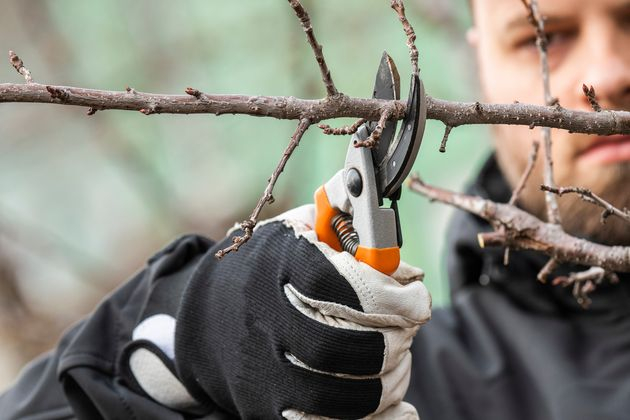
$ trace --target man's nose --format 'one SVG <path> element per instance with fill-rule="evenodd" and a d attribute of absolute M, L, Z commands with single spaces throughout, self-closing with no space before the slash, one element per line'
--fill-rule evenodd
<path fill-rule="evenodd" d="M 626 45 L 627 35 L 611 33 L 605 37 L 601 32 L 599 37 L 592 37 L 588 56 L 585 62 L 584 83 L 588 86 L 592 85 L 595 89 L 597 100 L 604 109 L 630 109 L 630 47 Z M 582 85 L 578 83 L 577 89 L 582 98 L 583 105 L 590 108 L 588 101 L 582 91 Z"/>

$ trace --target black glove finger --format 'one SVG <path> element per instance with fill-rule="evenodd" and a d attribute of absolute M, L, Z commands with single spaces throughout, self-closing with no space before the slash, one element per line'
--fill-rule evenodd
<path fill-rule="evenodd" d="M 382 370 L 385 348 L 385 343 L 383 334 L 377 331 L 366 331 L 335 327 L 313 320 L 293 307 L 290 309 L 292 321 L 288 330 L 283 331 L 285 338 L 285 345 L 288 351 L 308 366 L 316 370 L 332 373 L 338 373 L 356 375 L 376 375 Z"/>
<path fill-rule="evenodd" d="M 287 369 L 290 379 L 292 392 L 284 396 L 284 401 L 279 404 L 281 412 L 286 409 L 295 409 L 302 412 L 311 413 L 331 418 L 348 419 L 355 419 L 364 417 L 376 410 L 380 403 L 382 388 L 381 380 L 377 378 L 361 379 L 345 378 L 311 371 L 292 363 L 287 360 Z"/>

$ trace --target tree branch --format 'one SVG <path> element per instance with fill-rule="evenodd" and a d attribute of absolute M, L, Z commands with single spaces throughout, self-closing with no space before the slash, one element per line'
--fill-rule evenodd
<path fill-rule="evenodd" d="M 276 168 L 268 181 L 268 185 L 249 218 L 241 223 L 241 228 L 244 232 L 244 235 L 233 237 L 233 245 L 218 251 L 215 255 L 216 258 L 221 259 L 227 254 L 233 251 L 238 251 L 238 249 L 250 239 L 253 234 L 255 226 L 257 225 L 259 216 L 264 204 L 273 202 L 273 189 L 279 176 L 283 171 L 286 164 L 295 149 L 299 144 L 300 140 L 311 124 L 310 120 L 305 118 L 300 120 L 298 125 Z"/>
<path fill-rule="evenodd" d="M 601 112 L 603 110 L 602 109 L 596 98 L 595 88 L 591 85 L 590 87 L 585 84 L 582 85 L 583 92 L 587 99 L 593 111 L 597 112 Z"/>
<path fill-rule="evenodd" d="M 418 50 L 415 44 L 416 36 L 415 32 L 413 28 L 407 18 L 405 12 L 405 8 L 402 0 L 391 0 L 390 4 L 392 9 L 395 10 L 399 17 L 400 22 L 402 23 L 403 29 L 407 37 L 406 45 L 408 46 L 409 50 L 410 58 L 412 69 L 413 74 L 418 74 L 419 72 L 418 59 L 419 55 Z"/>
<path fill-rule="evenodd" d="M 630 132 L 630 111 L 614 111 L 598 113 L 565 109 L 560 107 L 518 103 L 512 104 L 484 104 L 479 102 L 467 103 L 448 101 L 427 96 L 427 115 L 429 119 L 439 120 L 453 128 L 461 125 L 488 124 L 524 125 L 532 128 L 539 126 L 564 129 L 574 133 L 582 133 L 604 135 L 610 135 Z"/>
<path fill-rule="evenodd" d="M 584 201 L 602 207 L 604 210 L 601 218 L 603 223 L 608 216 L 615 215 L 630 223 L 630 212 L 628 209 L 620 210 L 590 190 L 582 187 L 565 187 L 555 188 L 545 185 L 541 185 L 541 190 L 550 192 L 561 196 L 568 193 L 578 194 Z"/>
<path fill-rule="evenodd" d="M 356 122 L 349 126 L 346 126 L 335 128 L 327 124 L 319 124 L 318 126 L 324 134 L 329 135 L 351 135 L 357 132 L 358 128 L 366 122 L 366 120 L 360 117 Z"/>
<path fill-rule="evenodd" d="M 515 205 L 518 197 L 524 188 L 533 170 L 537 157 L 540 144 L 536 139 L 532 143 L 532 147 L 526 168 L 513 192 L 511 197 L 508 203 L 510 205 Z"/>
<path fill-rule="evenodd" d="M 445 153 L 448 140 L 453 127 L 449 125 L 446 125 L 442 140 L 439 148 L 439 152 L 441 153 Z"/>
<path fill-rule="evenodd" d="M 323 48 L 316 40 L 308 13 L 301 4 L 299 0 L 287 0 L 295 12 L 307 36 L 307 40 L 313 51 L 318 64 L 327 93 L 328 97 L 339 94 L 332 80 L 331 75 L 323 55 Z"/>
<path fill-rule="evenodd" d="M 586 308 L 590 305 L 591 301 L 588 295 L 596 289 L 604 280 L 608 280 L 611 283 L 618 283 L 619 279 L 617 275 L 614 273 L 607 271 L 600 267 L 592 267 L 584 272 L 572 273 L 567 277 L 558 277 L 553 281 L 552 285 L 560 285 L 563 287 L 573 285 L 572 294 L 580 305 L 584 308 Z"/>
<path fill-rule="evenodd" d="M 479 241 L 488 246 L 508 246 L 513 249 L 524 249 L 538 251 L 556 259 L 560 263 L 570 262 L 581 265 L 600 267 L 608 271 L 623 272 L 630 272 L 630 247 L 612 246 L 606 246 L 571 236 L 562 230 L 560 226 L 550 223 L 545 223 L 534 216 L 516 207 L 510 205 L 497 203 L 479 197 L 456 193 L 428 185 L 423 182 L 416 176 L 412 176 L 408 184 L 412 190 L 430 199 L 451 205 L 476 215 L 490 222 L 496 229 L 503 228 L 505 233 L 497 232 L 492 232 L 488 234 L 489 241 L 483 233 Z"/>
<path fill-rule="evenodd" d="M 536 35 L 536 44 L 539 52 L 541 64 L 541 70 L 545 102 L 547 106 L 557 105 L 557 99 L 551 95 L 550 81 L 547 48 L 548 42 L 544 27 L 544 19 L 539 13 L 537 0 L 521 0 L 523 4 L 528 11 L 528 19 L 530 23 L 534 28 Z M 542 128 L 545 151 L 544 179 L 546 184 L 552 187 L 556 186 L 553 174 L 552 143 L 551 138 L 551 130 L 547 127 Z M 549 192 L 545 192 L 545 198 L 548 220 L 555 224 L 560 224 L 561 219 L 556 196 Z"/>
<path fill-rule="evenodd" d="M 380 139 L 383 130 L 385 126 L 391 115 L 391 111 L 387 110 L 384 110 L 380 117 L 378 122 L 376 126 L 367 139 L 363 140 L 358 140 L 354 142 L 354 147 L 364 147 L 371 148 L 377 145 Z"/>
<path fill-rule="evenodd" d="M 18 73 L 19 73 L 24 77 L 27 84 L 33 83 L 33 80 L 30 71 L 24 67 L 23 61 L 17 55 L 14 51 L 10 50 L 9 53 L 9 61 Z"/>
<path fill-rule="evenodd" d="M 0 103 L 41 103 L 78 106 L 103 110 L 132 110 L 136 111 L 152 109 L 154 114 L 236 114 L 297 120 L 306 117 L 314 123 L 324 120 L 344 117 L 361 118 L 372 121 L 378 121 L 385 107 L 391 109 L 393 119 L 403 119 L 406 111 L 406 102 L 375 99 L 354 98 L 339 94 L 332 97 L 317 100 L 278 96 L 219 95 L 203 93 L 191 88 L 197 95 L 176 95 L 144 93 L 131 88 L 125 91 L 110 91 L 64 86 L 45 85 L 36 83 L 26 84 L 2 83 L 0 87 Z M 457 102 L 427 97 L 427 115 L 429 119 L 439 120 L 452 127 L 463 125 L 491 124 L 523 125 L 532 127 L 545 126 L 567 130 L 571 132 L 602 135 L 630 134 L 630 111 L 609 111 L 598 113 L 529 104 L 490 104 Z M 66 93 L 64 99 L 55 99 L 47 88 Z"/>

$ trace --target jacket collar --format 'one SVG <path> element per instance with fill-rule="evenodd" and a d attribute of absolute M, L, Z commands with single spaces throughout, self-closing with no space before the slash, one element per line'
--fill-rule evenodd
<path fill-rule="evenodd" d="M 491 227 L 486 221 L 471 214 L 457 210 L 450 227 L 448 237 L 447 263 L 451 288 L 452 299 L 463 289 L 489 287 L 500 291 L 519 305 L 528 309 L 545 313 L 584 314 L 593 314 L 626 315 L 630 314 L 630 275 L 624 273 L 620 275 L 620 283 L 615 285 L 604 283 L 590 295 L 592 302 L 588 310 L 582 309 L 571 294 L 571 289 L 538 282 L 536 276 L 548 259 L 545 255 L 530 251 L 511 251 L 509 265 L 504 267 L 503 260 L 504 249 L 500 248 L 481 249 L 477 242 L 477 234 L 482 231 L 490 231 Z M 485 163 L 476 180 L 468 189 L 467 193 L 478 195 L 497 202 L 507 202 L 512 192 L 499 169 L 494 154 Z M 587 267 L 571 266 L 566 265 L 554 272 L 554 276 L 585 270 Z"/>

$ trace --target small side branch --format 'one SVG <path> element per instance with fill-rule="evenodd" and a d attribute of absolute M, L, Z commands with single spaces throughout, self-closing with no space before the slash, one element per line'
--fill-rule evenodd
<path fill-rule="evenodd" d="M 597 112 L 601 112 L 603 110 L 602 109 L 596 98 L 596 94 L 593 86 L 591 85 L 590 87 L 583 83 L 582 88 L 584 93 L 593 111 Z"/>
<path fill-rule="evenodd" d="M 245 234 L 234 237 L 232 245 L 219 251 L 215 255 L 219 260 L 232 251 L 236 251 L 252 237 L 254 229 L 257 224 L 260 213 L 264 205 L 273 202 L 273 190 L 279 176 L 283 171 L 286 164 L 295 149 L 299 144 L 301 139 L 312 123 L 309 119 L 305 118 L 300 120 L 298 125 L 278 164 L 269 180 L 264 192 L 251 214 L 249 218 L 241 223 L 241 228 Z"/>
<path fill-rule="evenodd" d="M 618 283 L 619 279 L 617 275 L 600 267 L 592 267 L 584 272 L 572 273 L 567 277 L 558 277 L 551 283 L 554 285 L 560 285 L 563 287 L 573 286 L 572 294 L 580 305 L 586 309 L 590 305 L 591 301 L 589 294 L 596 290 L 596 289 L 603 281 L 607 280 L 613 284 Z"/>
<path fill-rule="evenodd" d="M 561 196 L 568 193 L 578 194 L 584 201 L 598 206 L 604 209 L 601 217 L 602 223 L 610 216 L 614 215 L 630 223 L 630 211 L 627 209 L 620 210 L 590 190 L 585 188 L 577 187 L 564 187 L 556 188 L 545 185 L 541 185 L 541 189 Z"/>
<path fill-rule="evenodd" d="M 526 168 L 513 192 L 511 197 L 508 203 L 510 205 L 515 205 L 518 198 L 520 194 L 524 188 L 532 172 L 536 162 L 539 148 L 540 144 L 536 139 L 532 143 L 532 147 Z"/>
<path fill-rule="evenodd" d="M 407 37 L 407 41 L 406 43 L 409 49 L 410 53 L 410 57 L 412 68 L 413 74 L 418 74 L 419 70 L 418 61 L 419 54 L 417 48 L 415 44 L 416 36 L 415 32 L 408 20 L 405 13 L 405 8 L 402 0 L 391 0 L 391 8 L 396 11 L 399 17 L 400 22 L 402 23 L 403 29 Z"/>
<path fill-rule="evenodd" d="M 307 36 L 308 42 L 312 48 L 319 66 L 323 81 L 325 85 L 327 93 L 327 96 L 333 96 L 339 94 L 332 80 L 330 70 L 329 70 L 323 55 L 322 47 L 316 40 L 308 13 L 301 4 L 299 0 L 287 0 L 295 12 Z"/>
<path fill-rule="evenodd" d="M 547 283 L 548 278 L 552 273 L 558 266 L 559 265 L 557 260 L 553 257 L 548 260 L 548 261 L 543 267 L 540 271 L 537 276 L 537 280 L 542 283 Z"/>
<path fill-rule="evenodd" d="M 23 61 L 19 57 L 14 51 L 10 50 L 9 53 L 9 61 L 18 73 L 24 77 L 27 84 L 33 83 L 32 75 L 28 69 L 24 66 Z"/>
<path fill-rule="evenodd" d="M 318 127 L 322 130 L 324 134 L 329 135 L 351 135 L 355 133 L 361 125 L 362 125 L 368 120 L 361 118 L 351 125 L 337 128 L 332 127 L 326 124 L 319 124 Z"/>
<path fill-rule="evenodd" d="M 445 153 L 448 140 L 453 127 L 449 125 L 445 125 L 445 130 L 439 149 L 440 154 L 441 153 Z"/>
<path fill-rule="evenodd" d="M 364 147 L 371 148 L 377 145 L 387 121 L 392 116 L 392 111 L 388 109 L 383 111 L 375 128 L 367 139 L 363 140 L 355 141 L 354 144 L 355 147 Z"/>

